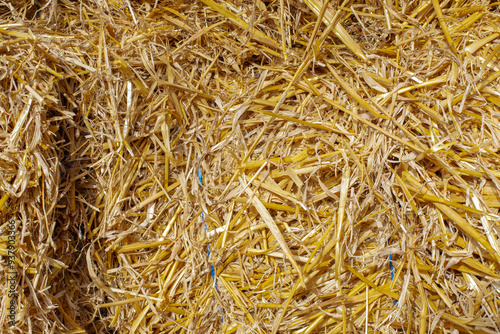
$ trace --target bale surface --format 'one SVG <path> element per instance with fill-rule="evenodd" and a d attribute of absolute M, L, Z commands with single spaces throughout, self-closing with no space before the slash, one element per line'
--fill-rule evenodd
<path fill-rule="evenodd" d="M 471 0 L 438 1 L 370 0 L 180 1 L 84 0 L 0 1 L 0 292 L 0 333 L 500 333 L 500 154 L 500 11 L 498 2 Z M 8 297 L 8 220 L 17 220 L 15 254 L 17 297 Z M 9 326 L 7 307 L 13 299 L 17 306 L 16 326 Z"/>

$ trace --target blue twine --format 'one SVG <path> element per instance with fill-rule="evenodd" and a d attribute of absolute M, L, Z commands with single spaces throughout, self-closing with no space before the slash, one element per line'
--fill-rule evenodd
<path fill-rule="evenodd" d="M 393 254 L 390 254 L 389 256 L 390 266 L 391 280 L 394 280 L 394 275 L 393 258 Z"/>
<path fill-rule="evenodd" d="M 391 280 L 392 282 L 394 279 L 394 273 L 393 258 L 393 254 L 390 254 L 389 257 L 390 270 Z M 397 305 L 398 300 L 394 300 L 394 305 Z M 390 239 L 389 237 L 389 241 L 390 243 Z"/>
<path fill-rule="evenodd" d="M 203 180 L 202 178 L 201 167 L 198 172 L 198 176 L 200 184 L 200 188 L 204 187 L 203 186 Z M 198 154 L 197 157 L 198 159 Z"/>
<path fill-rule="evenodd" d="M 218 294 L 218 292 L 219 292 L 216 279 L 216 273 L 213 264 L 210 265 L 210 270 L 214 286 Z M 201 168 L 198 171 L 198 177 L 200 185 L 200 188 L 203 188 L 203 180 Z M 203 210 L 201 214 L 204 224 L 204 225 L 206 232 L 208 232 L 208 228 Z M 210 246 L 211 245 L 207 245 L 207 250 L 208 260 L 210 260 L 211 255 Z M 198 158 L 198 154 L 196 154 L 197 159 Z M 197 142 L 200 142 L 199 138 Z M 222 310 L 221 308 L 221 312 L 222 314 Z"/>

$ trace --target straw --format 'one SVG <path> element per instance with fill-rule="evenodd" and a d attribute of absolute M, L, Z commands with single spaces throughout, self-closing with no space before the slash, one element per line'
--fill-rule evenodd
<path fill-rule="evenodd" d="M 473 1 L 266 1 L 124 1 L 15 1 L 0 1 L 0 85 L 0 288 L 4 297 L 0 315 L 0 333 L 19 333 L 498 333 L 500 289 L 500 124 L 498 4 Z M 11 219 L 15 219 L 15 258 L 9 248 Z M 11 326 L 5 304 L 15 303 L 15 327 Z M 18 294 L 7 296 L 12 287 Z"/>

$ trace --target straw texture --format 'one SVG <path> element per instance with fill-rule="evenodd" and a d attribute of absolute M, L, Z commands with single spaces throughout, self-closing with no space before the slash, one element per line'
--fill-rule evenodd
<path fill-rule="evenodd" d="M 500 333 L 500 155 L 500 11 L 497 3 L 476 0 L 428 1 L 391 0 L 377 1 L 290 0 L 220 1 L 53 0 L 49 1 L 0 1 L 0 289 L 1 293 L 0 332 L 39 333 Z M 8 219 L 16 219 L 17 316 L 15 328 L 7 324 Z"/>

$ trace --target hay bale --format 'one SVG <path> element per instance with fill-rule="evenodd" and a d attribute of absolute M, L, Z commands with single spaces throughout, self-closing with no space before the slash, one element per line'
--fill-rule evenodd
<path fill-rule="evenodd" d="M 499 194 L 499 36 L 498 5 L 475 1 L 430 1 L 341 2 L 312 0 L 222 2 L 218 0 L 145 2 L 123 0 L 81 1 L 54 0 L 1 3 L 0 33 L 1 126 L 0 157 L 2 292 L 8 291 L 8 220 L 16 219 L 17 297 L 3 297 L 0 318 L 4 331 L 11 331 L 6 307 L 13 299 L 17 306 L 16 328 L 18 332 L 117 333 L 310 333 L 389 332 L 498 333 L 500 326 L 498 307 L 500 293 Z"/>

